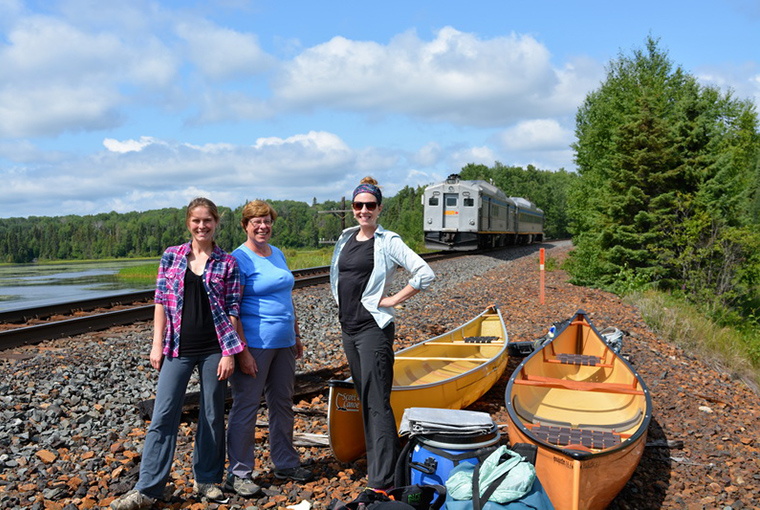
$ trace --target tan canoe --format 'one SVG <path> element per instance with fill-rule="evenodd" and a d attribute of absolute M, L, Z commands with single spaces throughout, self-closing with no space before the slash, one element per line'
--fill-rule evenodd
<path fill-rule="evenodd" d="M 462 409 L 474 402 L 490 389 L 501 376 L 506 366 L 508 339 L 501 312 L 493 305 L 475 318 L 454 330 L 402 350 L 395 353 L 394 374 L 391 402 L 398 427 L 405 408 L 420 407 Z M 359 457 L 366 452 L 363 428 L 361 405 L 350 379 L 343 381 L 330 381 L 330 394 L 328 412 L 328 430 L 330 445 L 336 458 L 346 463 Z"/>
<path fill-rule="evenodd" d="M 511 443 L 532 443 L 538 446 L 536 472 L 557 510 L 604 509 L 611 502 L 633 474 L 644 450 L 652 410 L 650 394 L 640 377 L 628 362 L 612 351 L 582 310 L 558 331 L 554 339 L 526 358 L 511 376 L 506 392 L 506 402 L 509 418 L 509 438 Z"/>

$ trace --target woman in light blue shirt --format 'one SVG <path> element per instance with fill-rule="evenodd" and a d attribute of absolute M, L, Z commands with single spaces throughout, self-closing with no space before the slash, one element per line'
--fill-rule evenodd
<path fill-rule="evenodd" d="M 368 487 L 372 490 L 384 490 L 392 487 L 395 464 L 398 453 L 398 433 L 390 400 L 393 378 L 393 343 L 395 332 L 393 308 L 428 287 L 434 279 L 434 274 L 428 264 L 404 243 L 398 234 L 385 230 L 377 223 L 382 207 L 382 194 L 374 178 L 366 177 L 354 191 L 352 205 L 354 216 L 359 225 L 345 230 L 336 244 L 331 264 L 331 289 L 338 305 L 344 348 L 351 373 L 362 407 L 367 457 Z M 403 267 L 412 275 L 406 286 L 394 295 L 387 295 L 397 267 Z"/>
<path fill-rule="evenodd" d="M 281 250 L 269 244 L 277 214 L 268 203 L 257 199 L 243 208 L 241 224 L 247 235 L 247 240 L 231 254 L 237 259 L 241 279 L 242 297 L 240 308 L 241 335 L 249 346 L 238 357 L 238 368 L 230 379 L 233 393 L 233 405 L 229 414 L 227 439 L 228 445 L 229 471 L 225 488 L 245 497 L 256 495 L 261 489 L 252 479 L 255 462 L 255 425 L 262 394 L 265 395 L 269 417 L 269 432 L 270 454 L 276 477 L 304 482 L 311 480 L 312 472 L 300 466 L 300 458 L 292 443 L 294 417 L 292 409 L 295 373 L 295 360 L 304 354 L 292 296 L 294 279 Z"/>

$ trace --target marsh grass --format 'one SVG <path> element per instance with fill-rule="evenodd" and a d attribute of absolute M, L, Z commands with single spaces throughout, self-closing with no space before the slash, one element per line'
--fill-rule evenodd
<path fill-rule="evenodd" d="M 695 307 L 678 298 L 661 292 L 647 291 L 626 295 L 626 300 L 637 306 L 648 325 L 662 337 L 704 358 L 712 358 L 735 375 L 750 380 L 755 389 L 760 379 L 760 328 L 757 323 L 750 322 L 736 327 L 722 327 L 707 318 Z"/>
<path fill-rule="evenodd" d="M 288 265 L 291 270 L 327 266 L 329 266 L 334 248 L 330 247 L 316 250 L 300 250 L 286 249 L 284 252 Z"/>
<path fill-rule="evenodd" d="M 156 260 L 148 263 L 127 267 L 120 269 L 117 275 L 117 279 L 129 281 L 131 283 L 148 284 L 155 283 L 159 264 Z"/>

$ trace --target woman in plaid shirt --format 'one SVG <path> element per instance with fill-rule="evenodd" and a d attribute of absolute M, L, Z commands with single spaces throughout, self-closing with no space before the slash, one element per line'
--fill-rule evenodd
<path fill-rule="evenodd" d="M 225 498 L 219 486 L 224 473 L 225 451 L 225 435 L 224 412 L 226 381 L 235 369 L 235 355 L 244 349 L 244 343 L 236 331 L 239 314 L 240 292 L 239 270 L 235 259 L 215 245 L 213 237 L 220 218 L 214 202 L 204 198 L 196 198 L 187 206 L 186 223 L 192 238 L 188 243 L 168 248 L 163 254 L 159 268 L 155 296 L 154 333 L 150 362 L 154 369 L 160 370 L 152 421 L 146 436 L 138 481 L 134 489 L 112 503 L 111 508 L 118 510 L 133 510 L 151 507 L 162 496 L 171 471 L 185 391 L 196 366 L 200 375 L 201 399 L 198 425 L 193 455 L 194 492 L 210 500 L 219 501 Z"/>

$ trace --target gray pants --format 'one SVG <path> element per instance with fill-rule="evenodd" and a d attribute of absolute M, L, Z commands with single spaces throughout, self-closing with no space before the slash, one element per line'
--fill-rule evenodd
<path fill-rule="evenodd" d="M 300 466 L 300 458 L 292 443 L 294 422 L 293 403 L 295 368 L 295 356 L 293 348 L 283 348 L 271 349 L 249 348 L 256 362 L 258 368 L 257 377 L 252 377 L 236 369 L 230 380 L 233 392 L 233 404 L 229 414 L 227 436 L 229 464 L 229 472 L 243 478 L 250 478 L 255 465 L 255 426 L 262 395 L 265 395 L 269 416 L 269 438 L 271 459 L 276 469 L 285 469 Z"/>
<path fill-rule="evenodd" d="M 350 370 L 362 407 L 367 459 L 368 486 L 372 488 L 385 489 L 393 486 L 395 465 L 399 450 L 399 441 L 395 418 L 390 402 L 390 398 L 393 379 L 393 342 L 396 326 L 392 323 L 382 330 L 377 326 L 354 335 L 342 334 L 343 344 Z"/>
<path fill-rule="evenodd" d="M 164 358 L 160 372 L 151 424 L 146 435 L 142 456 L 139 479 L 135 487 L 140 492 L 150 497 L 160 498 L 170 475 L 187 384 L 197 365 L 200 377 L 201 395 L 197 429 L 193 454 L 193 471 L 195 481 L 199 483 L 220 483 L 224 472 L 225 451 L 224 414 L 226 381 L 218 381 L 217 370 L 222 354 L 218 353 L 202 356 Z"/>

